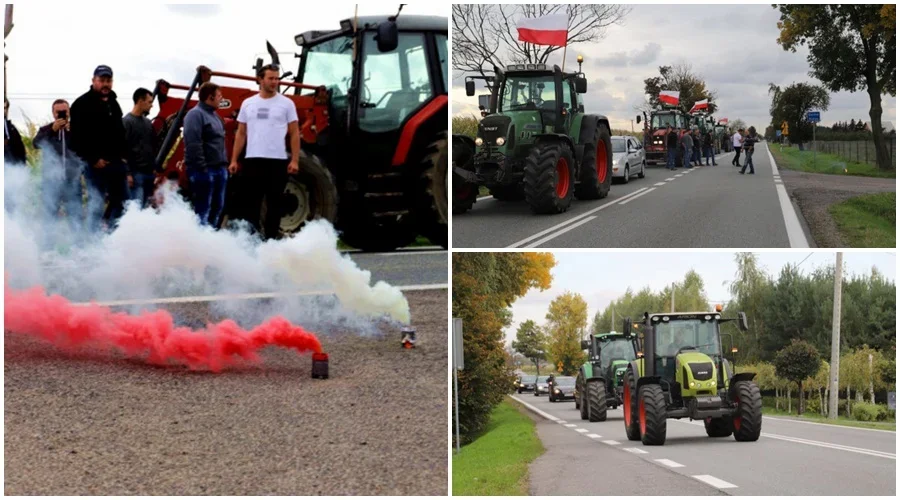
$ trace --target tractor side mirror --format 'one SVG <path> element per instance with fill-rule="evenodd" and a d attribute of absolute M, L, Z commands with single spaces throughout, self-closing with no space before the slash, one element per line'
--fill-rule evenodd
<path fill-rule="evenodd" d="M 475 95 L 475 84 L 473 80 L 469 80 L 465 82 L 466 95 L 471 97 Z"/>
<path fill-rule="evenodd" d="M 738 315 L 738 321 L 739 329 L 742 331 L 747 331 L 749 328 L 746 314 L 743 312 L 739 312 Z"/>
<path fill-rule="evenodd" d="M 589 340 L 581 340 L 581 349 L 584 350 L 589 350 L 591 346 Z"/>
<path fill-rule="evenodd" d="M 575 78 L 574 82 L 575 84 L 576 93 L 583 94 L 587 92 L 587 81 L 585 77 L 581 76 Z"/>
<path fill-rule="evenodd" d="M 630 335 L 632 332 L 632 322 L 630 317 L 626 317 L 623 321 L 623 333 L 626 335 Z"/>
<path fill-rule="evenodd" d="M 642 119 L 640 115 L 637 115 L 636 118 L 636 123 L 640 124 L 641 123 L 641 119 Z"/>
<path fill-rule="evenodd" d="M 490 108 L 490 95 L 482 95 L 478 96 L 479 105 L 479 109 L 482 110 L 489 110 Z"/>
<path fill-rule="evenodd" d="M 379 24 L 375 38 L 377 45 L 378 51 L 382 53 L 394 51 L 398 45 L 398 29 L 396 23 L 393 21 L 388 21 Z"/>

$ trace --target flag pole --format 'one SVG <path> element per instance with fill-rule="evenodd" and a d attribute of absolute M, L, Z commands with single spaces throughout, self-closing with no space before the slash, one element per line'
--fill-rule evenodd
<path fill-rule="evenodd" d="M 564 47 L 563 58 L 562 66 L 562 70 L 564 73 L 566 57 L 567 43 Z"/>

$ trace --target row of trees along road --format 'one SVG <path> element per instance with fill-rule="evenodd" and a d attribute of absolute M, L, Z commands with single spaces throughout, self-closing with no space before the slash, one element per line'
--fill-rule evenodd
<path fill-rule="evenodd" d="M 896 96 L 896 4 L 883 5 L 856 3 L 842 4 L 807 4 L 775 5 L 781 15 L 778 25 L 779 33 L 778 43 L 786 50 L 795 51 L 805 44 L 809 49 L 808 61 L 811 69 L 810 76 L 819 79 L 828 91 L 866 91 L 870 101 L 869 113 L 873 139 L 876 147 L 877 166 L 885 171 L 894 169 L 882 130 L 882 95 Z M 790 132 L 791 141 L 796 141 L 793 127 Z"/>
<path fill-rule="evenodd" d="M 463 338 L 465 369 L 458 373 L 459 397 L 459 424 L 462 441 L 468 442 L 474 439 L 487 423 L 491 411 L 509 391 L 513 381 L 511 362 L 504 348 L 504 328 L 511 325 L 512 315 L 509 307 L 518 298 L 523 296 L 532 288 L 547 290 L 551 283 L 551 270 L 556 263 L 552 253 L 499 253 L 453 253 L 452 258 L 452 316 L 463 320 Z"/>

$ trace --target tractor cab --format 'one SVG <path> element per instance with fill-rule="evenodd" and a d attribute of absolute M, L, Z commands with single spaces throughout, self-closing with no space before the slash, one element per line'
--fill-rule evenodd
<path fill-rule="evenodd" d="M 628 336 L 615 332 L 591 335 L 590 340 L 582 340 L 582 349 L 588 350 L 590 362 L 598 369 L 600 373 L 612 380 L 616 386 L 621 386 L 621 380 L 628 363 L 636 358 L 639 350 L 637 337 L 634 333 Z"/>
<path fill-rule="evenodd" d="M 582 340 L 581 348 L 588 351 L 588 359 L 581 368 L 576 379 L 575 401 L 577 409 L 581 410 L 582 418 L 594 421 L 603 421 L 606 415 L 606 407 L 616 409 L 622 402 L 622 390 L 624 374 L 629 363 L 636 359 L 639 351 L 637 335 L 614 332 L 592 334 L 589 339 Z"/>

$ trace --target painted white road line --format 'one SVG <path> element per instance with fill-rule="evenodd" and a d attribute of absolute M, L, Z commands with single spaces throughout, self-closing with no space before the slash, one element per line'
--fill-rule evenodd
<path fill-rule="evenodd" d="M 567 421 L 563 420 L 558 420 L 557 423 L 564 424 L 568 423 Z"/>
<path fill-rule="evenodd" d="M 574 429 L 576 432 L 584 434 L 590 432 L 586 429 L 578 428 L 579 429 Z"/>
<path fill-rule="evenodd" d="M 601 438 L 602 438 L 602 436 L 597 434 L 588 434 L 585 436 L 596 439 Z"/>
<path fill-rule="evenodd" d="M 664 180 L 669 181 L 673 181 L 676 179 L 673 177 L 671 178 L 667 178 Z"/>
<path fill-rule="evenodd" d="M 334 290 L 322 290 L 320 291 L 286 292 L 273 292 L 238 294 L 228 294 L 216 295 L 134 299 L 73 303 L 73 305 L 80 306 L 95 305 L 107 307 L 133 305 L 163 304 L 208 302 L 232 300 L 249 300 L 301 296 L 315 296 L 334 295 Z M 411 285 L 395 287 L 402 291 L 412 291 L 441 290 L 449 288 L 447 284 L 429 284 L 425 285 Z"/>
<path fill-rule="evenodd" d="M 737 488 L 737 486 L 717 478 L 713 476 L 707 475 L 695 475 L 691 477 L 720 489 Z"/>
<path fill-rule="evenodd" d="M 648 454 L 648 452 L 640 448 L 622 448 L 626 451 L 637 454 Z"/>
<path fill-rule="evenodd" d="M 622 198 L 611 201 L 577 216 L 562 222 L 508 246 L 505 248 L 517 248 L 527 244 L 531 241 L 541 237 L 553 231 L 579 220 L 605 208 L 618 202 L 624 199 L 634 195 L 647 189 L 646 186 L 626 195 Z"/>
<path fill-rule="evenodd" d="M 814 425 L 832 427 L 838 427 L 844 429 L 851 429 L 855 431 L 869 431 L 891 433 L 896 434 L 896 431 L 889 430 L 875 429 L 861 428 L 844 426 L 840 425 L 823 423 L 802 421 L 794 419 L 780 418 L 767 416 L 763 416 L 763 419 L 787 422 L 809 425 Z"/>
<path fill-rule="evenodd" d="M 790 245 L 793 248 L 809 248 L 809 244 L 804 233 L 797 214 L 792 204 L 783 184 L 777 184 L 775 185 Z M 766 151 L 772 167 L 773 177 L 778 174 L 777 166 L 768 146 L 766 144 Z"/>
<path fill-rule="evenodd" d="M 541 410 L 514 396 L 509 396 L 513 399 L 524 405 L 525 407 L 543 417 L 554 422 L 560 420 L 560 419 L 545 412 Z"/>
<path fill-rule="evenodd" d="M 656 459 L 654 460 L 664 465 L 673 468 L 685 467 L 681 464 L 668 459 Z"/>
<path fill-rule="evenodd" d="M 574 428 L 578 426 L 575 424 L 564 424 L 564 426 L 570 428 Z"/>
<path fill-rule="evenodd" d="M 681 177 L 685 174 L 683 173 L 681 174 L 676 174 L 675 176 L 676 178 Z"/>
<path fill-rule="evenodd" d="M 608 445 L 613 445 L 613 446 L 622 444 L 620 442 L 613 440 L 607 440 L 602 442 Z"/>
<path fill-rule="evenodd" d="M 626 200 L 619 203 L 621 205 L 627 204 L 635 199 L 640 197 L 653 191 L 657 189 L 658 188 L 653 187 L 636 196 L 634 196 Z"/>
<path fill-rule="evenodd" d="M 661 182 L 654 184 L 654 186 L 662 186 L 666 184 L 665 182 Z"/>
<path fill-rule="evenodd" d="M 863 454 L 889 459 L 896 460 L 896 454 L 882 451 L 860 448 L 817 441 L 774 434 L 764 433 L 760 435 L 769 438 L 826 448 Z"/>
<path fill-rule="evenodd" d="M 476 201 L 484 200 L 486 199 L 490 199 L 494 196 L 490 195 L 486 195 L 488 196 L 476 197 Z"/>
<path fill-rule="evenodd" d="M 533 243 L 532 242 L 532 247 L 537 247 L 559 236 L 593 220 L 597 218 L 596 216 L 591 216 L 573 224 L 568 226 L 552 234 Z"/>

